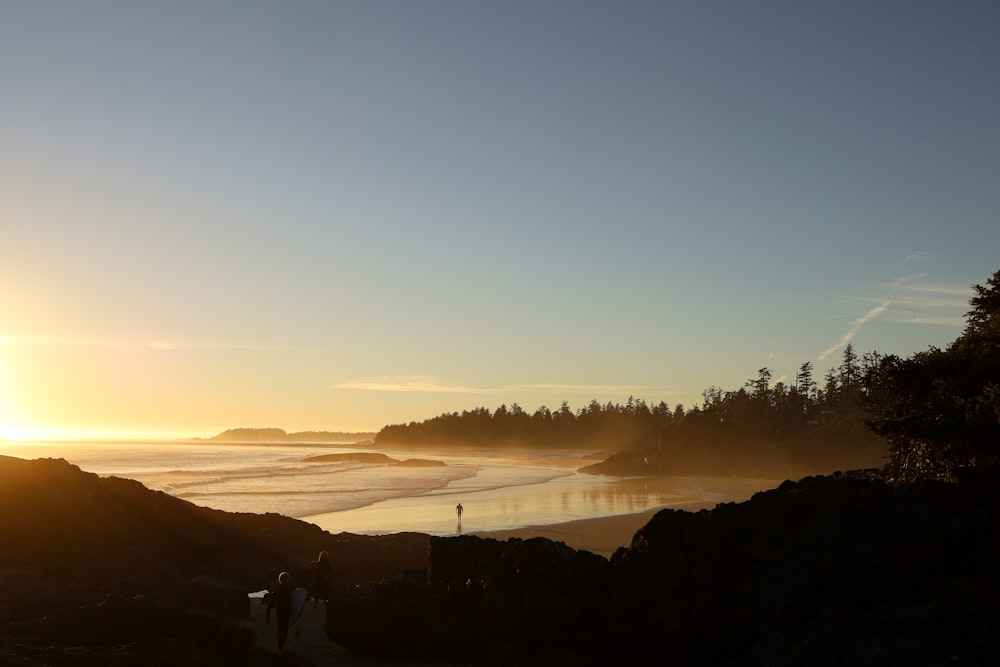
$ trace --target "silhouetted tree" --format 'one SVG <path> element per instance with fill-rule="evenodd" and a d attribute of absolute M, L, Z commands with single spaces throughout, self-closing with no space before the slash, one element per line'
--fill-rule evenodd
<path fill-rule="evenodd" d="M 801 399 L 803 411 L 806 411 L 816 389 L 816 384 L 813 378 L 813 365 L 811 361 L 807 361 L 801 365 L 798 373 L 796 377 L 796 388 L 798 395 Z"/>
<path fill-rule="evenodd" d="M 865 379 L 865 401 L 874 414 L 866 423 L 871 430 L 889 440 L 889 471 L 898 479 L 921 477 L 945 477 L 967 467 L 997 465 L 1000 442 L 1000 274 L 998 270 L 985 286 L 975 285 L 966 327 L 962 335 L 944 350 L 933 347 L 905 359 L 892 355 L 882 358 L 867 371 Z"/>

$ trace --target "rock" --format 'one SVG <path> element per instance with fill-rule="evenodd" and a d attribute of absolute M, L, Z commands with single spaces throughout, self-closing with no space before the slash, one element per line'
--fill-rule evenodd
<path fill-rule="evenodd" d="M 479 613 L 474 605 L 463 604 L 459 599 L 431 589 L 423 581 L 416 585 L 408 585 L 403 580 L 351 587 L 335 586 L 327 613 L 327 634 L 336 644 L 363 655 L 388 659 L 425 660 L 442 660 L 452 662 L 468 662 L 483 652 L 487 642 Z"/>
<path fill-rule="evenodd" d="M 514 538 L 504 542 L 472 536 L 430 538 L 429 576 L 423 579 L 398 579 L 358 589 L 343 590 L 331 601 L 326 631 L 335 642 L 358 652 L 377 657 L 466 661 L 486 655 L 514 655 L 519 657 L 577 647 L 586 655 L 586 648 L 596 639 L 609 562 L 602 557 L 542 538 L 523 540 Z"/>
<path fill-rule="evenodd" d="M 202 661 L 198 655 L 208 644 L 188 642 L 183 635 L 170 635 L 171 627 L 200 636 L 199 627 L 213 628 L 209 615 L 175 609 L 182 603 L 228 616 L 244 617 L 250 605 L 245 592 L 263 589 L 284 569 L 306 585 L 310 580 L 309 562 L 326 549 L 335 563 L 335 576 L 341 583 L 383 579 L 413 569 L 427 574 L 427 535 L 412 533 L 372 537 L 344 534 L 333 536 L 315 525 L 274 514 L 236 514 L 205 508 L 145 487 L 134 481 L 87 473 L 61 459 L 26 460 L 0 455 L 0 600 L 8 610 L 9 621 L 0 631 L 0 665 L 36 664 L 185 665 L 216 664 L 214 656 Z M 116 622 L 95 625 L 100 618 L 120 618 L 98 603 L 107 600 L 139 600 L 175 610 L 177 617 L 163 611 L 149 612 L 148 621 L 166 624 L 153 630 L 149 644 L 142 643 L 141 628 L 128 626 L 127 619 L 141 618 L 147 609 L 137 603 L 125 605 L 120 622 L 132 632 L 119 638 L 140 648 L 87 649 L 87 656 L 77 659 L 61 655 L 77 651 L 75 642 L 92 642 Z M 69 638 L 63 630 L 80 626 L 80 635 Z M 240 658 L 226 664 L 257 664 Z M 104 634 L 105 641 L 115 641 L 115 634 Z"/>
<path fill-rule="evenodd" d="M 680 661 L 699 659 L 717 663 L 786 664 L 865 662 L 877 654 L 880 663 L 906 662 L 920 653 L 944 662 L 954 655 L 1000 655 L 1000 643 L 993 638 L 998 618 L 989 601 L 1000 592 L 1000 577 L 990 563 L 1000 552 L 998 500 L 953 484 L 923 483 L 894 488 L 877 481 L 833 476 L 806 478 L 754 496 L 750 501 L 695 513 L 661 511 L 637 533 L 630 548 L 613 556 L 608 601 L 608 630 L 614 645 L 628 647 L 634 659 L 665 655 Z M 945 617 L 964 621 L 942 624 Z M 930 617 L 921 611 L 936 610 Z"/>
<path fill-rule="evenodd" d="M 248 618 L 250 614 L 250 602 L 246 588 L 228 581 L 213 576 L 198 576 L 185 583 L 181 590 L 179 602 L 184 608 L 208 611 L 229 618 Z"/>
<path fill-rule="evenodd" d="M 484 574 L 483 569 L 498 561 L 507 544 L 491 538 L 481 538 L 477 536 L 443 537 L 432 536 L 429 539 L 429 556 L 428 560 L 429 576 L 432 583 L 439 587 L 446 587 L 453 584 L 464 586 L 467 581 L 482 578 Z"/>
<path fill-rule="evenodd" d="M 489 664 L 732 664 L 737 665 L 970 663 L 1000 665 L 1000 616 L 994 600 L 1000 599 L 1000 502 L 997 485 L 924 482 L 893 488 L 869 475 L 835 475 L 785 483 L 746 502 L 698 512 L 659 511 L 611 561 L 540 538 L 500 542 L 473 537 L 431 538 L 427 579 L 397 579 L 352 592 L 338 617 L 331 617 L 327 632 L 339 643 L 349 644 L 357 651 L 385 657 L 485 661 Z M 387 633 L 382 630 L 402 626 L 407 630 Z"/>
<path fill-rule="evenodd" d="M 45 638 L 44 647 L 47 652 L 90 657 L 74 661 L 45 660 L 43 664 L 122 664 L 122 655 L 131 656 L 124 664 L 149 664 L 253 665 L 261 663 L 253 631 L 205 614 L 166 607 L 146 598 L 109 595 L 98 604 L 71 610 L 63 610 L 46 617 L 10 624 L 4 629 L 6 635 L 24 638 Z"/>

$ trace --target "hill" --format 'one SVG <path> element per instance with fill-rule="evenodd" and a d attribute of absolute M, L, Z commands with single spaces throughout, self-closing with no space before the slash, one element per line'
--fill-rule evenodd
<path fill-rule="evenodd" d="M 328 632 L 339 644 L 378 658 L 404 657 L 481 664 L 662 665 L 1000 665 L 1000 570 L 1000 495 L 995 478 L 955 483 L 924 481 L 892 487 L 869 474 L 805 478 L 756 495 L 749 501 L 697 512 L 662 510 L 609 560 L 540 538 L 500 541 L 474 537 L 430 538 L 430 575 L 425 579 L 403 578 L 341 592 L 328 617 Z M 385 634 L 377 628 L 404 628 L 405 632 Z"/>
<path fill-rule="evenodd" d="M 889 664 L 1000 664 L 1000 492 L 994 470 L 969 471 L 960 482 L 921 481 L 889 486 L 873 472 L 789 481 L 746 502 L 696 512 L 662 510 L 609 559 L 542 538 L 506 540 L 402 534 L 379 537 L 329 534 L 310 524 L 276 515 L 235 514 L 198 507 L 128 480 L 97 477 L 61 460 L 0 459 L 0 665 L 306 665 L 299 657 L 263 652 L 248 629 L 227 620 L 247 615 L 247 593 L 267 586 L 282 569 L 307 583 L 309 562 L 321 548 L 331 553 L 336 580 L 327 618 L 327 634 L 336 644 L 371 658 L 493 664 Z"/>
<path fill-rule="evenodd" d="M 322 549 L 329 552 L 337 580 L 349 583 L 383 579 L 409 569 L 426 568 L 427 535 L 411 533 L 379 537 L 327 533 L 315 525 L 274 514 L 236 514 L 200 507 L 129 480 L 87 473 L 61 459 L 25 460 L 0 455 L 0 648 L 0 665 L 47 664 L 149 664 L 150 654 L 171 653 L 158 645 L 168 641 L 178 652 L 177 663 L 158 658 L 155 664 L 259 664 L 253 639 L 213 618 L 247 614 L 248 593 L 272 585 L 280 571 L 289 571 L 298 582 L 309 582 L 309 564 Z M 65 656 L 82 651 L 89 657 L 74 663 Z"/>

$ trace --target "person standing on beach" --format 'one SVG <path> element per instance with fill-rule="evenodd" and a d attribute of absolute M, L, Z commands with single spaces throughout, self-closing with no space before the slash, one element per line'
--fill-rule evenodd
<path fill-rule="evenodd" d="M 269 624 L 272 607 L 276 609 L 276 620 L 278 628 L 278 647 L 281 652 L 287 637 L 291 616 L 292 595 L 294 590 L 290 574 L 286 572 L 281 572 L 278 577 L 278 585 L 269 599 L 265 618 L 265 622 Z"/>
<path fill-rule="evenodd" d="M 330 588 L 332 581 L 332 567 L 326 550 L 320 552 L 317 560 L 311 563 L 313 578 L 313 585 L 314 607 L 318 606 L 318 602 L 321 597 L 329 605 Z"/>
<path fill-rule="evenodd" d="M 456 511 L 457 517 L 459 522 L 461 522 L 462 516 L 464 509 L 460 502 L 456 507 Z"/>

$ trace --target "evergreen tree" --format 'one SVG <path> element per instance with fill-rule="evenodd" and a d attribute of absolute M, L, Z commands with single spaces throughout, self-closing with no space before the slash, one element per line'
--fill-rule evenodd
<path fill-rule="evenodd" d="M 866 423 L 871 430 L 889 440 L 890 471 L 899 479 L 949 476 L 964 468 L 997 465 L 1000 442 L 1000 274 L 998 270 L 985 286 L 975 285 L 966 327 L 962 335 L 944 350 L 933 347 L 903 360 L 890 354 L 869 370 L 865 379 L 865 401 L 874 414 Z"/>
<path fill-rule="evenodd" d="M 813 365 L 811 361 L 807 361 L 801 365 L 798 373 L 796 377 L 796 389 L 800 397 L 808 401 L 815 391 L 816 384 L 813 378 Z"/>

